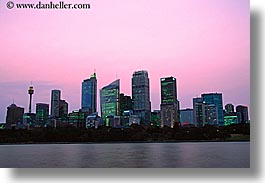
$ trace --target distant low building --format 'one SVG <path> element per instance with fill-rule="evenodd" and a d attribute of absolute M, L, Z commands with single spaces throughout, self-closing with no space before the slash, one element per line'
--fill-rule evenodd
<path fill-rule="evenodd" d="M 238 118 L 239 123 L 243 123 L 241 124 L 247 123 L 249 122 L 248 109 L 248 107 L 247 106 L 239 105 L 236 107 L 236 111 Z"/>
<path fill-rule="evenodd" d="M 99 117 L 97 112 L 92 114 L 91 114 L 86 117 L 86 126 L 87 130 L 89 128 L 98 128 L 99 126 L 103 126 L 104 124 L 104 122 L 100 116 Z"/>
<path fill-rule="evenodd" d="M 161 127 L 161 114 L 160 110 L 153 110 L 155 111 L 151 112 L 151 126 L 154 126 Z"/>
<path fill-rule="evenodd" d="M 24 113 L 23 118 L 23 126 L 18 127 L 21 128 L 25 128 L 29 129 L 30 128 L 34 128 L 36 124 L 36 114 L 34 113 Z"/>
<path fill-rule="evenodd" d="M 188 109 L 181 109 L 180 112 L 180 121 L 182 126 L 185 127 L 193 126 L 194 124 L 194 118 L 193 109 L 186 108 Z"/>
<path fill-rule="evenodd" d="M 224 126 L 233 125 L 234 124 L 238 124 L 239 120 L 238 122 L 238 116 L 236 112 L 228 112 L 230 113 L 225 113 L 224 116 Z"/>
<path fill-rule="evenodd" d="M 70 113 L 68 115 L 69 120 L 68 125 L 71 126 L 80 128 L 84 128 L 86 124 L 86 115 L 83 111 L 82 113 L 82 110 L 75 110 Z"/>

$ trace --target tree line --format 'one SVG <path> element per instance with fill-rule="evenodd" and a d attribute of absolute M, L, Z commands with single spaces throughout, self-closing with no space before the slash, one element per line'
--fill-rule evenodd
<path fill-rule="evenodd" d="M 0 143 L 70 143 L 75 143 L 98 142 L 160 142 L 183 141 L 218 141 L 241 140 L 250 140 L 250 124 L 238 124 L 222 127 L 217 127 L 208 125 L 201 128 L 191 127 L 187 128 L 183 128 L 176 126 L 174 128 L 164 127 L 162 128 L 153 126 L 147 127 L 142 126 L 138 125 L 133 125 L 128 128 L 114 128 L 103 126 L 96 129 L 91 128 L 91 129 L 68 127 L 54 128 L 37 128 L 29 130 L 22 129 L 16 130 L 9 130 L 5 129 L 0 131 Z"/>

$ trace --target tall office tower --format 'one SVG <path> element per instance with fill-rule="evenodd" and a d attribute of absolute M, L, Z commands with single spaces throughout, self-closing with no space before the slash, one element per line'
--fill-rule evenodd
<path fill-rule="evenodd" d="M 82 111 L 88 112 L 88 114 L 91 114 L 96 112 L 97 110 L 97 84 L 96 73 L 93 73 L 90 77 L 90 79 L 87 79 L 82 82 L 82 92 L 81 105 Z"/>
<path fill-rule="evenodd" d="M 107 118 L 110 117 L 118 116 L 120 113 L 120 106 L 119 102 L 120 92 L 120 79 L 116 80 L 110 84 L 104 87 L 100 90 L 100 98 L 101 116 L 104 121 L 105 121 L 107 126 L 109 126 L 109 124 Z"/>
<path fill-rule="evenodd" d="M 59 105 L 59 117 L 63 120 L 67 120 L 68 112 L 68 103 L 64 100 L 60 100 Z"/>
<path fill-rule="evenodd" d="M 161 84 L 161 103 L 160 107 L 161 115 L 161 127 L 166 126 L 171 127 L 173 128 L 175 123 L 178 122 L 180 122 L 179 115 L 179 106 L 177 98 L 177 94 L 176 79 L 173 77 L 169 77 L 165 78 L 161 78 L 160 80 Z"/>
<path fill-rule="evenodd" d="M 234 105 L 229 103 L 230 104 L 226 104 L 225 107 L 226 113 L 230 113 L 234 112 Z"/>
<path fill-rule="evenodd" d="M 131 110 L 131 111 L 133 110 L 133 106 L 131 97 L 129 96 L 127 96 L 122 93 L 120 95 L 120 115 L 122 115 L 124 111 L 128 111 Z"/>
<path fill-rule="evenodd" d="M 211 125 L 218 126 L 218 116 L 217 107 L 215 105 L 211 104 L 205 106 L 206 115 L 206 119 L 204 123 L 203 122 L 203 126 L 206 125 Z"/>
<path fill-rule="evenodd" d="M 51 116 L 55 117 L 59 117 L 60 115 L 60 105 L 61 95 L 61 91 L 59 90 L 52 90 L 51 97 Z"/>
<path fill-rule="evenodd" d="M 148 73 L 147 71 L 137 71 L 133 73 L 132 82 L 132 97 L 133 105 L 134 115 L 137 115 L 141 120 L 141 124 L 150 126 L 151 112 L 150 92 L 149 82 Z"/>
<path fill-rule="evenodd" d="M 247 106 L 239 105 L 237 106 L 236 107 L 236 112 L 238 116 L 238 122 L 241 123 L 248 123 L 249 121 L 248 111 L 248 107 Z"/>
<path fill-rule="evenodd" d="M 215 105 L 217 108 L 217 125 L 219 126 L 223 126 L 224 124 L 223 108 L 223 104 L 222 95 L 221 93 L 204 93 L 206 94 L 202 94 L 202 96 L 203 102 L 204 102 L 208 105 Z"/>
<path fill-rule="evenodd" d="M 37 103 L 36 106 L 36 121 L 38 126 L 44 126 L 47 122 L 49 114 L 49 104 L 41 103 Z"/>
<path fill-rule="evenodd" d="M 6 124 L 6 128 L 9 129 L 11 129 L 13 127 L 17 127 L 17 126 L 20 122 L 22 125 L 23 120 L 24 108 L 23 108 L 16 106 L 14 103 L 7 107 L 7 109 Z"/>
<path fill-rule="evenodd" d="M 202 98 L 200 97 L 196 97 L 198 98 L 193 98 L 193 107 L 194 121 L 194 125 L 197 127 L 203 127 L 203 124 L 205 124 L 206 118 L 206 113 L 205 108 L 206 104 L 204 103 Z"/>
<path fill-rule="evenodd" d="M 31 113 L 32 99 L 32 95 L 34 94 L 34 90 L 32 85 L 31 85 L 28 90 L 28 93 L 30 97 L 29 106 L 29 113 Z"/>

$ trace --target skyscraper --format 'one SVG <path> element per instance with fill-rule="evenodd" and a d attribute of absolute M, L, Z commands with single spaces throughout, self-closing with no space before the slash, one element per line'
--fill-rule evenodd
<path fill-rule="evenodd" d="M 150 125 L 151 113 L 150 91 L 149 83 L 148 72 L 146 71 L 137 71 L 133 73 L 132 82 L 132 97 L 134 114 L 141 118 L 141 124 L 147 125 L 149 126 Z"/>
<path fill-rule="evenodd" d="M 54 118 L 59 118 L 63 120 L 64 122 L 67 118 L 68 112 L 68 103 L 64 100 L 61 99 L 61 91 L 59 90 L 52 90 L 51 97 L 51 116 Z"/>
<path fill-rule="evenodd" d="M 97 84 L 96 73 L 93 73 L 90 77 L 90 79 L 87 79 L 82 82 L 82 91 L 81 106 L 82 110 L 88 112 L 88 114 L 91 114 L 96 112 L 97 110 Z"/>
<path fill-rule="evenodd" d="M 213 104 L 208 104 L 210 105 L 205 105 L 206 119 L 203 125 L 211 125 L 218 126 L 218 110 L 217 112 L 218 108 Z"/>
<path fill-rule="evenodd" d="M 52 90 L 51 97 L 51 116 L 55 117 L 59 117 L 60 115 L 60 105 L 61 95 L 61 91 L 59 90 Z"/>
<path fill-rule="evenodd" d="M 104 87 L 100 90 L 100 99 L 101 115 L 103 120 L 106 121 L 106 125 L 109 126 L 109 124 L 107 120 L 107 117 L 111 117 L 118 116 L 120 113 L 120 106 L 119 102 L 120 92 L 120 79 L 116 80 L 110 84 Z"/>
<path fill-rule="evenodd" d="M 205 123 L 206 119 L 206 115 L 205 106 L 207 104 L 204 103 L 202 98 L 200 97 L 196 97 L 198 98 L 193 98 L 193 107 L 194 121 L 194 125 L 197 127 L 203 127 L 203 126 Z"/>
<path fill-rule="evenodd" d="M 37 103 L 36 106 L 36 121 L 39 127 L 40 126 L 44 126 L 47 122 L 49 114 L 49 104 L 41 103 Z"/>
<path fill-rule="evenodd" d="M 239 105 L 236 107 L 236 111 L 238 118 L 238 122 L 241 123 L 248 123 L 249 121 L 248 111 L 248 107 L 247 106 Z"/>
<path fill-rule="evenodd" d="M 59 117 L 64 121 L 68 120 L 67 119 L 68 113 L 68 103 L 64 100 L 60 100 L 59 105 Z"/>
<path fill-rule="evenodd" d="M 124 111 L 133 110 L 132 100 L 130 96 L 127 96 L 122 93 L 120 95 L 120 114 L 122 115 Z"/>
<path fill-rule="evenodd" d="M 166 78 L 162 78 L 160 79 L 161 85 L 161 106 L 160 104 L 161 112 L 161 124 L 162 128 L 164 126 L 172 127 L 173 128 L 175 123 L 178 122 L 180 122 L 179 115 L 179 106 L 177 98 L 177 94 L 176 79 L 173 77 L 168 77 Z"/>
<path fill-rule="evenodd" d="M 22 125 L 23 120 L 24 108 L 23 108 L 16 106 L 14 103 L 7 107 L 7 109 L 6 124 L 6 128 L 9 129 L 11 129 L 13 127 L 17 127 L 17 126 L 20 122 Z"/>
<path fill-rule="evenodd" d="M 224 124 L 223 107 L 222 93 L 204 93 L 206 94 L 202 94 L 202 96 L 203 102 L 204 102 L 208 105 L 215 105 L 217 108 L 217 125 L 219 126 L 223 126 Z"/>

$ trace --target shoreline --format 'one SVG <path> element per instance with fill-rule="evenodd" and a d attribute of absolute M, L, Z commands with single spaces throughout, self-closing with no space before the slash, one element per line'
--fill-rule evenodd
<path fill-rule="evenodd" d="M 133 143 L 171 143 L 200 143 L 221 142 L 228 142 L 226 143 L 233 142 L 250 142 L 250 140 L 247 140 L 243 139 L 241 140 L 187 140 L 169 141 L 118 141 L 100 142 L 30 142 L 12 143 L 0 143 L 0 147 L 2 145 L 39 145 L 54 145 L 58 144 L 64 145 L 69 144 L 84 144 L 82 145 L 89 144 L 123 144 L 128 143 L 126 144 Z"/>

